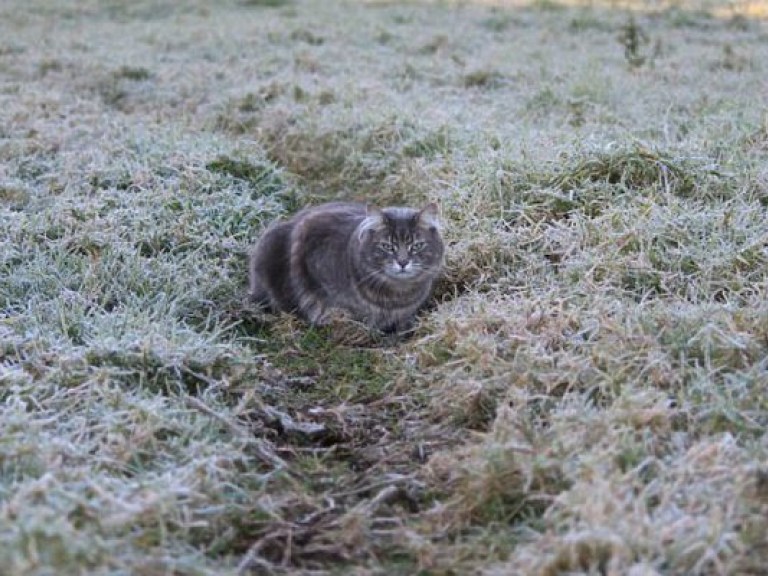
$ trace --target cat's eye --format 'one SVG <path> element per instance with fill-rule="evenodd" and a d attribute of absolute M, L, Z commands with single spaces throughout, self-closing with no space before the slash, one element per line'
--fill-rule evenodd
<path fill-rule="evenodd" d="M 385 252 L 392 252 L 394 251 L 394 247 L 392 243 L 387 241 L 383 241 L 378 243 L 378 245 L 381 250 Z"/>
<path fill-rule="evenodd" d="M 412 253 L 417 253 L 423 251 L 426 247 L 426 242 L 422 241 L 417 241 L 412 244 L 411 249 Z"/>

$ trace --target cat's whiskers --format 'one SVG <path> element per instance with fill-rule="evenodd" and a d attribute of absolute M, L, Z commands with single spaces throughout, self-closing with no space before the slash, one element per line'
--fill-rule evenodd
<path fill-rule="evenodd" d="M 365 283 L 370 281 L 371 279 L 376 278 L 382 279 L 383 274 L 381 270 L 375 269 L 361 277 L 357 278 L 358 282 Z"/>

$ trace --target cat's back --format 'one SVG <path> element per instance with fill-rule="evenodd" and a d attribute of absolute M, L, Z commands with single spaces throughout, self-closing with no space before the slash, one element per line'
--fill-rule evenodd
<path fill-rule="evenodd" d="M 297 213 L 291 220 L 293 227 L 320 230 L 324 229 L 328 232 L 347 232 L 357 227 L 366 215 L 366 206 L 360 203 L 350 202 L 332 202 L 306 208 Z"/>

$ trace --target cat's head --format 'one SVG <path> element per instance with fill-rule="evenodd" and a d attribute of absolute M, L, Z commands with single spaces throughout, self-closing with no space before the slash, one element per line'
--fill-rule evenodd
<path fill-rule="evenodd" d="M 371 271 L 397 281 L 416 282 L 435 277 L 441 270 L 444 248 L 440 232 L 440 225 L 437 205 L 432 203 L 420 210 L 411 208 L 395 207 L 381 209 L 370 205 L 367 208 L 367 215 L 358 228 L 358 235 L 360 250 L 359 259 Z"/>

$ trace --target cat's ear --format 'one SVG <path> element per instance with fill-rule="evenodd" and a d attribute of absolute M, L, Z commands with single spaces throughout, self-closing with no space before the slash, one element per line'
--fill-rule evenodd
<path fill-rule="evenodd" d="M 425 206 L 419 213 L 418 217 L 419 221 L 423 226 L 437 230 L 440 230 L 441 226 L 439 211 L 439 207 L 437 203 L 433 202 Z"/>
<path fill-rule="evenodd" d="M 365 234 L 369 231 L 381 229 L 385 221 L 385 216 L 382 210 L 372 204 L 368 204 L 366 207 L 366 217 L 361 223 L 358 228 L 358 239 L 362 241 Z"/>
<path fill-rule="evenodd" d="M 372 225 L 381 225 L 384 221 L 385 217 L 383 211 L 379 208 L 372 204 L 366 204 L 366 219 L 370 221 Z"/>

